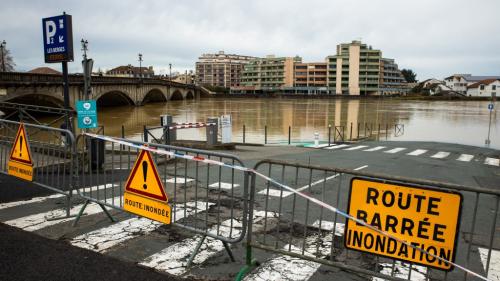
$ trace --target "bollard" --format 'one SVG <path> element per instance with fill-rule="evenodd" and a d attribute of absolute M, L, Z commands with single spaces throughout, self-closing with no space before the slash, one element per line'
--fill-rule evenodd
<path fill-rule="evenodd" d="M 125 129 L 123 124 L 121 127 L 121 137 L 124 138 L 125 138 Z"/>
<path fill-rule="evenodd" d="M 288 131 L 288 145 L 292 144 L 291 143 L 291 126 L 289 126 Z"/>
<path fill-rule="evenodd" d="M 328 146 L 330 146 L 331 140 L 331 124 L 329 124 L 328 127 Z"/>
<path fill-rule="evenodd" d="M 358 121 L 357 126 L 357 138 L 359 141 L 359 134 L 360 128 L 360 124 Z"/>
<path fill-rule="evenodd" d="M 378 129 L 377 140 L 380 140 L 380 122 L 378 125 Z"/>
<path fill-rule="evenodd" d="M 148 132 L 145 124 L 143 127 L 143 140 L 144 142 L 148 142 Z"/>
<path fill-rule="evenodd" d="M 352 134 L 353 124 L 351 121 L 350 126 L 350 139 L 352 142 Z"/>
<path fill-rule="evenodd" d="M 216 145 L 218 141 L 218 118 L 216 117 L 211 117 L 207 118 L 207 123 L 215 123 L 216 125 L 206 127 L 206 131 L 207 145 Z"/>
<path fill-rule="evenodd" d="M 314 134 L 314 143 L 315 147 L 318 147 L 319 145 L 319 134 L 320 133 L 316 132 Z"/>
<path fill-rule="evenodd" d="M 245 143 L 246 135 L 245 137 L 246 132 L 246 128 L 244 123 L 243 128 L 243 143 Z"/>
<path fill-rule="evenodd" d="M 264 136 L 265 140 L 264 138 L 264 143 L 267 144 L 267 125 L 265 125 L 265 130 L 264 134 L 265 132 Z"/>
<path fill-rule="evenodd" d="M 386 123 L 386 141 L 388 138 L 388 123 Z"/>

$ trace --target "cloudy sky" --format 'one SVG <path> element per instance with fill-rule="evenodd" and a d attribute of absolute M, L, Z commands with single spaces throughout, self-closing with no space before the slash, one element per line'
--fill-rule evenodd
<path fill-rule="evenodd" d="M 279 56 L 302 56 L 304 61 L 323 61 L 327 55 L 334 55 L 337 44 L 357 39 L 382 50 L 385 57 L 394 58 L 401 68 L 412 68 L 421 80 L 432 77 L 442 78 L 452 73 L 470 73 L 478 75 L 500 75 L 500 0 L 427 0 L 409 1 L 403 0 L 315 1 L 232 0 L 136 1 L 118 0 L 58 1 L 46 0 L 42 1 L 2 0 L 0 12 L 0 40 L 6 40 L 17 65 L 17 70 L 23 71 L 44 65 L 42 41 L 42 18 L 58 15 L 64 11 L 73 16 L 73 30 L 76 62 L 70 63 L 70 72 L 81 72 L 80 60 L 81 54 L 79 41 L 82 37 L 89 41 L 89 54 L 95 61 L 94 68 L 109 69 L 119 65 L 133 64 L 138 65 L 137 56 L 139 52 L 143 54 L 143 65 L 152 65 L 158 74 L 168 74 L 168 64 L 172 63 L 174 72 L 194 68 L 194 64 L 200 54 L 223 50 L 227 53 L 261 56 L 272 54 Z M 48 65 L 60 70 L 60 64 Z"/>

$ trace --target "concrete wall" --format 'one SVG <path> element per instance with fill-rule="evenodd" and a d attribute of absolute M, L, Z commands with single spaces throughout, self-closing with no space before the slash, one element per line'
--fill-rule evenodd
<path fill-rule="evenodd" d="M 360 46 L 358 45 L 350 45 L 349 48 L 349 95 L 360 95 L 359 80 L 359 76 L 360 54 Z"/>

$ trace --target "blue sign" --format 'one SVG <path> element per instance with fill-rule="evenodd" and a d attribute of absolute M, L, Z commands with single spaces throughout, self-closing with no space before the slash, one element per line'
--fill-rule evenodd
<path fill-rule="evenodd" d="M 73 61 L 73 47 L 72 24 L 72 16 L 64 14 L 63 15 L 42 19 L 45 63 L 53 63 L 67 61 Z"/>
<path fill-rule="evenodd" d="M 488 104 L 488 108 L 491 112 L 493 110 L 494 106 L 494 105 L 495 104 L 492 103 Z"/>
<path fill-rule="evenodd" d="M 77 101 L 76 104 L 78 124 L 79 129 L 97 128 L 97 114 L 96 101 L 94 100 L 87 100 L 85 101 Z"/>

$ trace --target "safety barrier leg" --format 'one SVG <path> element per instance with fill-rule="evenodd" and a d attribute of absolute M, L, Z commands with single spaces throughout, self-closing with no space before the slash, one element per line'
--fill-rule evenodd
<path fill-rule="evenodd" d="M 189 268 L 192 264 L 194 260 L 194 259 L 198 253 L 203 243 L 206 238 L 206 235 L 204 235 L 200 241 L 198 243 L 194 251 L 190 257 L 187 263 L 186 267 Z"/>

